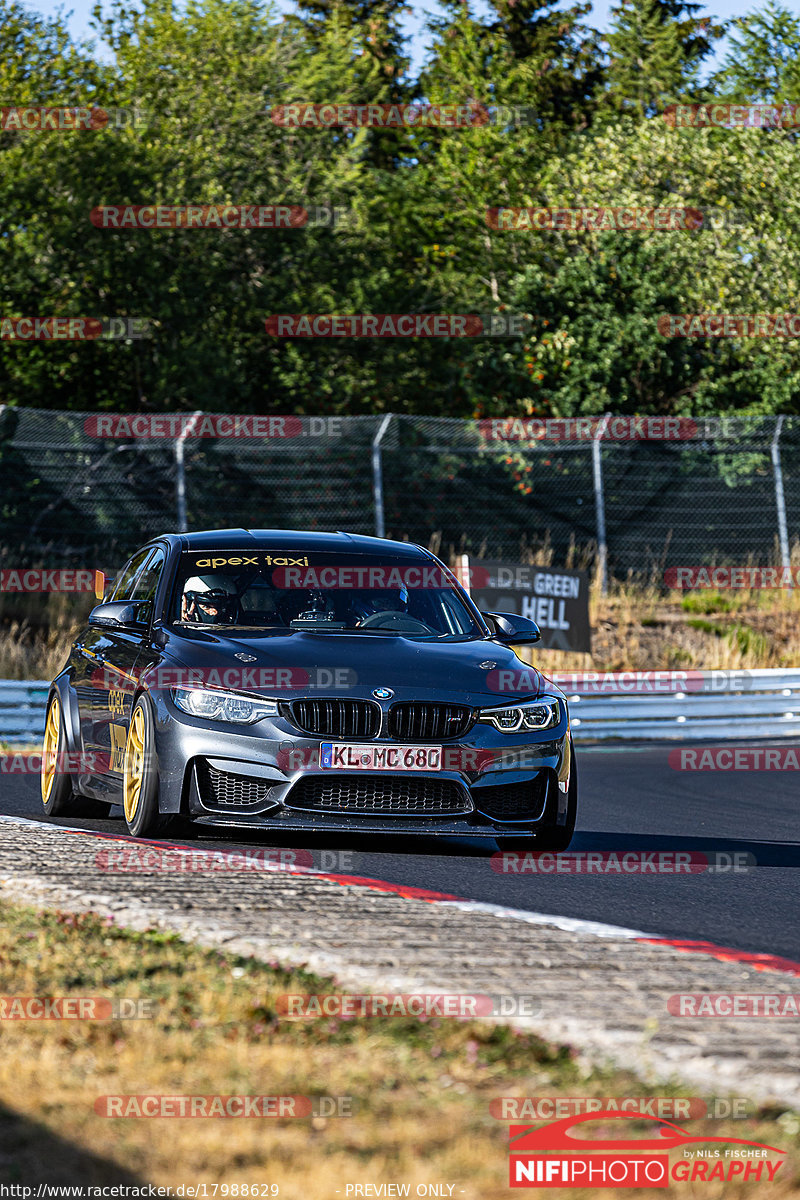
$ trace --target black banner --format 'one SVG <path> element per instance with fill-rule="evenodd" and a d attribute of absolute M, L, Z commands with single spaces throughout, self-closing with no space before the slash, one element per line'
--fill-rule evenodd
<path fill-rule="evenodd" d="M 586 572 L 483 560 L 470 559 L 471 597 L 481 611 L 512 612 L 529 618 L 539 625 L 542 635 L 541 648 L 591 653 L 591 633 L 588 602 L 589 580 Z"/>

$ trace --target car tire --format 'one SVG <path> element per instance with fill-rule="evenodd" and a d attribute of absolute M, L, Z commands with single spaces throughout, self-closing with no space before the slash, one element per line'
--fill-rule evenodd
<path fill-rule="evenodd" d="M 570 758 L 571 766 L 569 787 L 567 797 L 567 816 L 565 825 L 557 825 L 554 819 L 547 820 L 535 830 L 527 831 L 516 835 L 502 836 L 495 838 L 499 849 L 503 851 L 528 851 L 533 853 L 548 852 L 562 852 L 567 850 L 574 834 L 577 814 L 578 786 L 577 763 L 571 738 L 570 739 Z"/>
<path fill-rule="evenodd" d="M 135 837 L 151 836 L 163 829 L 167 822 L 159 812 L 159 778 L 155 752 L 154 721 L 150 702 L 145 695 L 140 695 L 132 709 L 124 753 L 123 774 L 123 813 L 130 834 Z"/>
<path fill-rule="evenodd" d="M 567 797 L 567 810 L 566 821 L 564 825 L 558 825 L 553 821 L 546 824 L 537 831 L 533 847 L 535 851 L 562 852 L 567 850 L 574 834 L 577 814 L 578 792 L 578 777 L 577 762 L 572 741 L 570 737 L 570 758 L 571 762 L 570 779 Z"/>
<path fill-rule="evenodd" d="M 59 764 L 64 765 L 68 752 L 64 724 L 64 715 L 60 696 L 55 692 L 48 702 L 42 748 L 42 759 L 40 771 L 40 793 L 45 814 L 54 817 L 74 817 L 83 816 L 103 818 L 109 816 L 111 804 L 77 794 L 72 774 L 65 769 L 59 770 Z"/>

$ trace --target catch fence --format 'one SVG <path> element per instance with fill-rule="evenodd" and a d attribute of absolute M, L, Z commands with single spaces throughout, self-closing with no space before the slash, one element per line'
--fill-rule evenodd
<path fill-rule="evenodd" d="M 465 552 L 476 557 L 517 561 L 546 548 L 554 564 L 605 567 L 611 577 L 657 578 L 666 566 L 786 562 L 800 522 L 800 417 L 681 420 L 676 436 L 660 436 L 658 421 L 641 432 L 634 422 L 594 418 L 579 425 L 466 420 L 396 414 L 343 417 L 289 417 L 260 437 L 230 416 L 213 424 L 199 414 L 190 428 L 148 420 L 134 437 L 115 421 L 98 422 L 98 415 L 0 406 L 0 564 L 115 568 L 135 546 L 166 530 L 229 527 L 338 530 L 400 538 L 432 546 L 442 557 Z"/>

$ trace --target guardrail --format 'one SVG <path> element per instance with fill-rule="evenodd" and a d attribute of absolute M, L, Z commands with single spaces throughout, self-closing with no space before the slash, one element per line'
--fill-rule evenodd
<path fill-rule="evenodd" d="M 0 680 L 0 743 L 36 744 L 41 741 L 44 729 L 46 703 L 50 685 L 45 681 L 14 681 Z"/>
<path fill-rule="evenodd" d="M 584 673 L 580 676 L 563 674 L 558 683 L 569 699 L 574 741 L 614 740 L 696 740 L 800 737 L 800 669 L 765 669 L 744 671 Z M 49 684 L 44 681 L 0 681 L 0 744 L 33 744 L 41 741 Z"/>
<path fill-rule="evenodd" d="M 753 670 L 684 671 L 584 673 L 577 688 L 570 688 L 570 680 L 580 677 L 562 674 L 559 684 L 568 699 L 575 741 L 620 739 L 653 740 L 706 740 L 782 738 L 800 738 L 800 669 L 759 669 Z"/>

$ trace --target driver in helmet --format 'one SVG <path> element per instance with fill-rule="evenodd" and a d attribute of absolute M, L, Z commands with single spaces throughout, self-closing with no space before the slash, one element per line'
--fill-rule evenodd
<path fill-rule="evenodd" d="M 363 624 L 368 618 L 379 613 L 391 612 L 408 613 L 409 593 L 404 583 L 401 588 L 385 589 L 374 591 L 358 591 L 349 604 L 349 608 L 356 620 L 356 627 Z"/>
<path fill-rule="evenodd" d="M 181 600 L 181 621 L 209 624 L 234 624 L 237 618 L 238 604 L 237 592 L 232 582 L 222 574 L 194 576 L 186 580 Z"/>

